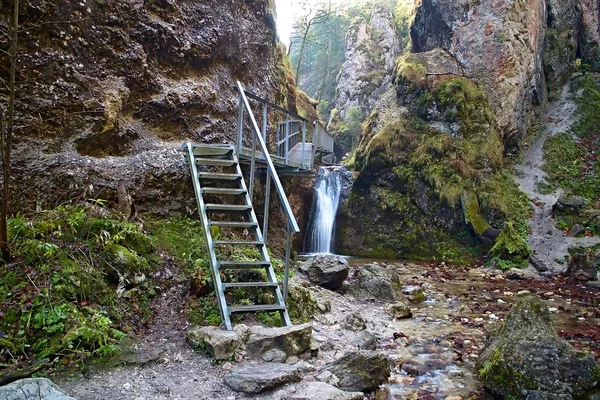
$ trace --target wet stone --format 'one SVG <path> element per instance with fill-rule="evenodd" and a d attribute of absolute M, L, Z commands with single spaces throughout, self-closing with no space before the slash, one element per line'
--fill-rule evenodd
<path fill-rule="evenodd" d="M 290 365 L 278 363 L 268 363 L 260 365 L 244 365 L 234 368 L 225 376 L 224 381 L 226 385 L 234 391 L 252 394 L 257 394 L 283 385 L 287 383 L 301 381 L 303 369 L 298 364 L 294 365 Z"/>
<path fill-rule="evenodd" d="M 353 343 L 358 349 L 365 350 L 376 350 L 377 346 L 377 338 L 370 332 L 366 330 L 362 330 L 364 331 L 359 332 L 357 336 L 353 341 Z"/>
<path fill-rule="evenodd" d="M 363 316 L 359 313 L 357 312 L 353 312 L 355 313 L 350 314 L 346 317 L 345 324 L 345 328 L 352 331 L 360 331 L 366 329 L 366 321 Z"/>

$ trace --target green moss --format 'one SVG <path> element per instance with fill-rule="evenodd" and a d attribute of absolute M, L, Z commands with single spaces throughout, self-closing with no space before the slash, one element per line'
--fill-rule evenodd
<path fill-rule="evenodd" d="M 503 227 L 499 236 L 495 244 L 488 254 L 488 263 L 501 269 L 522 268 L 527 266 L 529 255 L 531 251 L 526 241 L 512 221 L 506 223 Z"/>
<path fill-rule="evenodd" d="M 482 235 L 488 230 L 492 228 L 483 217 L 480 210 L 479 203 L 477 196 L 474 192 L 467 191 L 463 191 L 462 196 L 463 213 L 464 213 L 466 221 L 468 221 L 478 235 Z"/>
<path fill-rule="evenodd" d="M 407 53 L 397 59 L 396 63 L 395 72 L 397 81 L 407 81 L 416 84 L 421 84 L 425 79 L 427 75 L 427 70 L 425 65 L 412 53 Z"/>

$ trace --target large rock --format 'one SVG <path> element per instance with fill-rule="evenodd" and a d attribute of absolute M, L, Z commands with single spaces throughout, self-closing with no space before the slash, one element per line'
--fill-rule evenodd
<path fill-rule="evenodd" d="M 343 391 L 329 384 L 322 382 L 307 382 L 302 384 L 292 393 L 287 394 L 280 399 L 291 400 L 313 400 L 317 399 L 322 400 L 363 400 L 365 395 L 361 392 L 351 392 Z"/>
<path fill-rule="evenodd" d="M 598 280 L 598 274 L 597 265 L 598 261 L 590 260 L 586 252 L 581 250 L 580 252 L 573 254 L 569 260 L 568 267 L 564 274 L 572 280 L 579 282 L 587 282 L 592 280 L 594 281 Z"/>
<path fill-rule="evenodd" d="M 307 368 L 304 364 L 300 363 L 293 365 L 278 363 L 270 363 L 259 365 L 245 365 L 237 367 L 232 370 L 225 376 L 224 380 L 225 384 L 235 391 L 251 394 L 257 394 L 280 386 L 287 383 L 300 381 L 302 378 L 302 374 Z"/>
<path fill-rule="evenodd" d="M 76 399 L 65 394 L 51 381 L 45 378 L 26 378 L 4 386 L 0 386 L 0 399 L 5 400 L 76 400 Z"/>
<path fill-rule="evenodd" d="M 553 206 L 553 211 L 557 213 L 568 214 L 578 214 L 581 210 L 586 204 L 586 198 L 579 196 L 563 196 L 557 200 L 557 201 Z"/>
<path fill-rule="evenodd" d="M 187 337 L 189 342 L 194 348 L 207 351 L 215 360 L 227 360 L 233 358 L 233 357 L 238 349 L 243 346 L 242 338 L 234 331 L 228 331 L 216 327 L 208 326 L 206 327 L 197 327 L 190 330 Z"/>
<path fill-rule="evenodd" d="M 593 356 L 577 350 L 557 335 L 547 308 L 537 297 L 529 296 L 518 301 L 513 307 L 502 324 L 488 334 L 487 343 L 477 362 L 477 367 L 480 377 L 491 390 L 505 398 L 534 399 L 589 399 L 593 393 L 600 397 L 600 369 Z"/>
<path fill-rule="evenodd" d="M 372 300 L 376 300 L 384 302 L 392 302 L 405 299 L 402 293 L 402 282 L 396 271 L 375 265 L 366 265 L 359 270 L 356 280 L 350 285 L 350 293 L 357 299 L 363 301 Z"/>
<path fill-rule="evenodd" d="M 246 345 L 246 352 L 248 357 L 259 358 L 272 349 L 277 349 L 283 351 L 287 356 L 298 355 L 310 350 L 312 335 L 312 326 L 308 324 L 277 328 L 268 328 L 256 326 L 251 328 L 250 336 Z"/>
<path fill-rule="evenodd" d="M 337 290 L 348 276 L 350 268 L 347 261 L 343 257 L 334 255 L 325 254 L 321 255 L 318 255 L 300 265 L 300 270 L 308 276 L 309 280 L 313 283 L 328 289 Z"/>
<path fill-rule="evenodd" d="M 408 318 L 412 317 L 412 312 L 408 302 L 404 301 L 399 301 L 389 305 L 384 310 L 393 317 L 397 319 L 401 319 Z"/>
<path fill-rule="evenodd" d="M 370 351 L 356 351 L 347 354 L 341 358 L 325 366 L 321 371 L 331 371 L 339 380 L 338 387 L 343 390 L 369 392 L 374 390 L 381 384 L 385 382 L 390 375 L 390 366 L 387 357 L 382 353 Z"/>

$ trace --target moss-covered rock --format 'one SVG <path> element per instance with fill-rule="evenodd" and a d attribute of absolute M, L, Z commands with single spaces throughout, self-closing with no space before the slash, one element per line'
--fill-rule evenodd
<path fill-rule="evenodd" d="M 506 320 L 488 334 L 487 343 L 477 362 L 477 369 L 480 377 L 491 390 L 504 398 L 527 399 L 544 398 L 591 399 L 593 394 L 600 395 L 600 377 L 597 372 L 599 367 L 593 356 L 577 350 L 557 335 L 547 308 L 537 297 L 529 296 L 518 301 L 507 315 Z"/>
<path fill-rule="evenodd" d="M 522 234 L 514 223 L 511 220 L 504 225 L 496 242 L 488 254 L 488 263 L 491 265 L 501 269 L 522 268 L 527 266 L 528 261 L 531 250 Z"/>

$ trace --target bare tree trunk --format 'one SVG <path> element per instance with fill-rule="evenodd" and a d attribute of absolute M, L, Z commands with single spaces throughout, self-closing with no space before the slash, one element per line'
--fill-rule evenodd
<path fill-rule="evenodd" d="M 312 18 L 307 24 L 303 35 L 303 39 L 302 39 L 300 52 L 296 68 L 295 78 L 296 80 L 296 84 L 299 85 L 299 74 L 300 68 L 304 54 L 306 42 L 307 37 L 311 27 L 312 22 Z"/>
<path fill-rule="evenodd" d="M 8 120 L 6 125 L 2 124 L 0 144 L 2 156 L 2 161 L 3 183 L 1 196 L 0 213 L 0 251 L 4 262 L 10 262 L 10 250 L 8 240 L 7 223 L 10 194 L 11 156 L 12 137 L 14 125 L 15 99 L 16 91 L 15 86 L 18 43 L 19 9 L 19 0 L 14 0 L 14 6 L 12 40 L 10 55 L 11 62 L 10 71 L 8 112 Z"/>
<path fill-rule="evenodd" d="M 325 51 L 326 57 L 326 62 L 325 67 L 323 70 L 323 79 L 320 88 L 319 92 L 318 99 L 317 99 L 319 103 L 321 102 L 324 92 L 325 82 L 326 84 L 326 79 L 328 75 L 328 71 L 330 59 L 329 48 L 329 41 L 328 43 Z"/>

